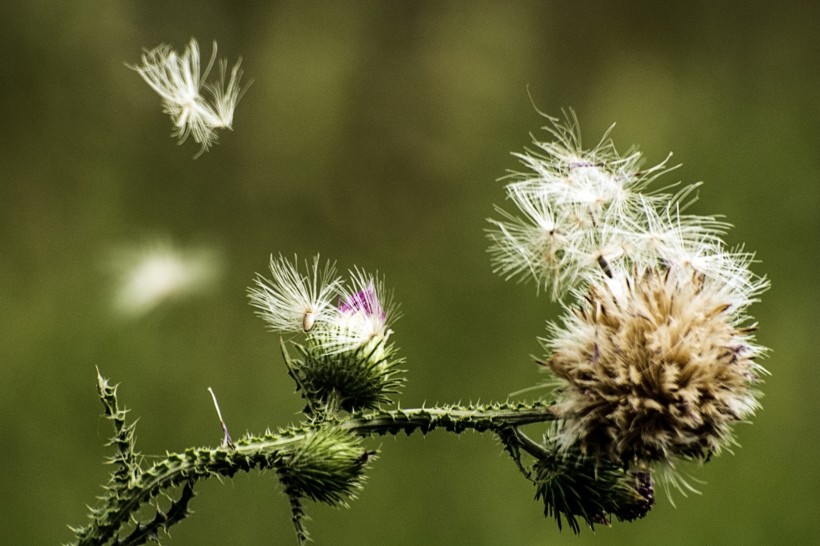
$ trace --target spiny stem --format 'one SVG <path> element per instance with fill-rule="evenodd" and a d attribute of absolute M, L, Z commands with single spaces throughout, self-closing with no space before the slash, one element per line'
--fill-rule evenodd
<path fill-rule="evenodd" d="M 78 546 L 88 546 L 106 543 L 117 535 L 118 531 L 129 522 L 129 518 L 144 504 L 164 490 L 182 484 L 186 486 L 199 480 L 213 476 L 231 477 L 239 471 L 263 470 L 273 468 L 280 459 L 283 451 L 304 440 L 305 433 L 296 433 L 257 438 L 253 442 L 238 446 L 234 449 L 191 448 L 182 453 L 168 453 L 163 459 L 141 472 L 127 488 L 110 491 L 101 508 L 92 511 L 93 520 L 91 525 L 78 531 Z"/>
<path fill-rule="evenodd" d="M 527 435 L 517 428 L 512 428 L 512 433 L 516 440 L 518 446 L 537 459 L 542 459 L 552 454 L 543 447 L 544 446 L 536 442 L 527 436 Z"/>
<path fill-rule="evenodd" d="M 305 545 L 310 539 L 309 533 L 305 527 L 304 522 L 306 516 L 298 492 L 297 491 L 285 491 L 289 498 L 291 509 L 291 518 L 299 546 Z"/>
<path fill-rule="evenodd" d="M 160 529 L 168 530 L 171 526 L 180 521 L 189 515 L 188 504 L 194 495 L 193 482 L 189 481 L 184 486 L 178 499 L 172 501 L 171 507 L 165 512 L 158 511 L 153 520 L 147 524 L 138 523 L 133 531 L 124 539 L 117 540 L 114 546 L 137 546 L 151 540 L 157 542 L 158 533 Z"/>
<path fill-rule="evenodd" d="M 277 469 L 284 457 L 304 442 L 312 434 L 329 425 L 334 426 L 360 436 L 396 434 L 403 432 L 409 434 L 416 430 L 426 433 L 439 428 L 458 434 L 466 430 L 501 432 L 523 425 L 556 420 L 549 406 L 542 402 L 529 404 L 496 404 L 488 406 L 448 406 L 429 408 L 382 410 L 357 413 L 345 418 L 337 414 L 325 421 L 314 421 L 300 426 L 259 437 L 245 437 L 232 446 L 223 445 L 219 448 L 192 448 L 180 453 L 168 453 L 152 466 L 143 470 L 138 468 L 132 473 L 132 480 L 127 485 L 109 491 L 100 508 L 92 510 L 92 524 L 77 531 L 78 545 L 106 544 L 114 538 L 143 504 L 170 488 L 181 485 L 188 491 L 196 481 L 214 476 L 231 477 L 240 471 Z M 187 497 L 180 505 L 180 511 L 165 519 L 161 518 L 146 527 L 152 530 L 162 527 L 166 528 L 179 521 L 187 514 Z M 297 534 L 302 541 L 307 538 L 301 527 L 301 511 L 294 511 Z"/>
<path fill-rule="evenodd" d="M 426 433 L 437 428 L 443 428 L 450 432 L 458 433 L 470 429 L 480 432 L 491 430 L 497 430 L 529 424 L 557 420 L 547 403 L 540 402 L 529 404 L 500 404 L 484 408 L 479 406 L 471 407 L 457 406 L 411 409 L 383 410 L 370 412 L 354 416 L 340 424 L 342 428 L 353 431 L 362 436 L 396 434 L 402 431 L 409 434 L 416 430 Z"/>

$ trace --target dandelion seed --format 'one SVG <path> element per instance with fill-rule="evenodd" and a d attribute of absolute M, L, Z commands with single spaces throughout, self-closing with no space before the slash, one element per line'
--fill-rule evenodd
<path fill-rule="evenodd" d="M 316 316 L 312 310 L 307 310 L 304 314 L 302 326 L 305 332 L 310 332 L 313 328 L 315 324 Z"/>
<path fill-rule="evenodd" d="M 234 111 L 246 88 L 239 86 L 242 73 L 239 60 L 235 66 L 226 85 L 227 60 L 220 61 L 220 77 L 215 82 L 205 83 L 216 59 L 217 43 L 213 43 L 212 55 L 205 69 L 201 72 L 199 46 L 195 39 L 191 39 L 183 53 L 179 54 L 165 43 L 143 53 L 141 66 L 130 66 L 162 97 L 163 111 L 170 115 L 174 128 L 173 135 L 182 143 L 190 136 L 201 146 L 200 155 L 217 141 L 216 129 L 232 128 Z M 212 101 L 207 100 L 202 94 L 203 86 L 211 93 Z"/>
<path fill-rule="evenodd" d="M 492 242 L 489 252 L 493 255 L 494 271 L 509 279 L 514 278 L 524 279 L 534 277 L 538 285 L 550 288 L 553 299 L 557 299 L 579 274 L 578 256 L 571 251 L 581 243 L 579 238 L 584 232 L 578 225 L 581 219 L 568 208 L 557 207 L 552 204 L 547 193 L 522 185 L 508 186 L 508 197 L 524 215 L 522 219 L 501 209 L 497 209 L 503 220 L 489 220 L 495 227 L 487 232 Z"/>

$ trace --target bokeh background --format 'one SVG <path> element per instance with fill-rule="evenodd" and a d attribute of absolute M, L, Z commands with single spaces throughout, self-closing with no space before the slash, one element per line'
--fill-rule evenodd
<path fill-rule="evenodd" d="M 736 226 L 727 239 L 758 253 L 757 271 L 771 277 L 773 287 L 753 310 L 760 323 L 759 341 L 772 348 L 763 412 L 737 432 L 743 448 L 688 471 L 703 482 L 701 496 L 675 496 L 675 509 L 660 491 L 656 509 L 643 521 L 583 532 L 579 539 L 545 519 L 532 489 L 492 438 L 469 434 L 372 440 L 383 451 L 360 498 L 344 511 L 309 504 L 310 528 L 318 544 L 474 545 L 609 544 L 808 544 L 818 540 L 820 424 L 817 361 L 820 243 L 820 19 L 816 2 L 256 2 L 228 0 L 196 2 L 6 2 L 0 22 L 0 467 L 0 526 L 5 544 L 54 544 L 71 539 L 66 526 L 82 524 L 109 471 L 102 463 L 110 430 L 95 394 L 95 365 L 121 386 L 122 400 L 138 418 L 138 448 L 148 454 L 218 443 L 220 432 L 206 387 L 214 387 L 234 435 L 294 422 L 301 407 L 278 354 L 278 341 L 247 304 L 246 289 L 274 253 L 322 256 L 384 273 L 405 313 L 394 330 L 410 370 L 401 405 L 497 399 L 542 381 L 529 356 L 540 352 L 536 339 L 559 310 L 530 286 L 504 282 L 491 274 L 483 231 L 494 204 L 503 202 L 501 176 L 517 165 L 509 152 L 522 150 L 545 122 L 535 108 L 552 115 L 574 107 L 589 146 L 615 121 L 613 137 L 622 150 L 637 143 L 653 164 L 672 151 L 683 166 L 666 180 L 704 181 L 694 212 L 723 214 Z M 234 132 L 223 133 L 220 144 L 194 161 L 195 143 L 176 146 L 158 98 L 125 63 L 137 63 L 143 49 L 167 42 L 180 50 L 193 35 L 209 56 L 212 39 L 231 62 L 242 55 L 246 78 L 255 80 L 236 112 Z M 288 506 L 273 474 L 204 483 L 192 505 L 197 515 L 174 528 L 169 544 L 294 544 Z M 201 282 L 188 291 L 170 281 L 164 297 L 124 312 L 122 277 L 150 247 L 181 258 L 154 271 L 159 280 L 198 263 Z"/>

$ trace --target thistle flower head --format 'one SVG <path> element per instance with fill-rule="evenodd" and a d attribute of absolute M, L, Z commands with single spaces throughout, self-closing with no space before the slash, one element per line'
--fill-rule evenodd
<path fill-rule="evenodd" d="M 689 268 L 671 268 L 664 270 L 616 270 L 611 278 L 591 285 L 582 301 L 559 325 L 552 325 L 552 337 L 544 343 L 551 356 L 544 364 L 555 376 L 559 385 L 555 411 L 565 421 L 558 437 L 564 447 L 579 445 L 583 453 L 599 460 L 617 461 L 629 466 L 636 462 L 672 463 L 677 458 L 704 460 L 733 442 L 732 425 L 749 418 L 758 407 L 757 383 L 765 370 L 756 362 L 764 351 L 754 343 L 743 305 L 727 287 Z"/>
<path fill-rule="evenodd" d="M 577 303 L 560 325 L 550 325 L 550 338 L 542 341 L 550 356 L 541 364 L 552 372 L 556 398 L 553 410 L 563 421 L 555 435 L 564 454 L 578 452 L 596 462 L 598 469 L 613 464 L 636 471 L 638 491 L 652 484 L 644 470 L 654 463 L 667 484 L 682 486 L 673 466 L 676 459 L 705 460 L 733 442 L 733 426 L 754 414 L 760 394 L 755 385 L 766 371 L 757 363 L 766 351 L 755 344 L 746 310 L 770 284 L 749 269 L 755 257 L 741 248 L 728 249 L 722 238 L 731 226 L 715 217 L 690 214 L 686 210 L 695 201 L 698 184 L 685 185 L 673 193 L 649 188 L 657 178 L 670 170 L 665 161 L 651 168 L 641 168 L 641 154 L 634 150 L 620 156 L 606 133 L 594 148 L 583 149 L 575 115 L 570 112 L 565 123 L 550 117 L 552 142 L 533 141 L 537 150 L 516 154 L 527 170 L 512 174 L 505 190 L 513 211 L 501 209 L 488 232 L 494 270 L 507 278 L 533 279 L 556 300 L 568 295 Z M 546 504 L 558 513 L 580 514 L 590 522 L 598 517 L 590 506 Z M 635 506 L 608 512 L 627 520 L 642 512 L 652 500 L 642 493 Z M 553 474 L 542 475 L 544 499 L 553 494 Z"/>
<path fill-rule="evenodd" d="M 200 155 L 217 141 L 216 129 L 231 128 L 235 108 L 246 88 L 239 86 L 242 73 L 240 69 L 241 59 L 233 68 L 226 84 L 227 61 L 220 61 L 220 78 L 204 85 L 216 58 L 217 46 L 214 41 L 212 55 L 205 69 L 201 72 L 199 45 L 193 37 L 185 49 L 180 55 L 165 43 L 143 53 L 140 66 L 130 66 L 162 97 L 163 111 L 170 115 L 174 127 L 173 136 L 179 139 L 180 144 L 190 136 L 201 146 Z M 203 84 L 212 97 L 210 101 L 202 95 Z"/>
<path fill-rule="evenodd" d="M 310 414 L 325 411 L 348 410 L 377 407 L 380 403 L 389 401 L 388 395 L 397 393 L 403 382 L 398 367 L 403 360 L 396 357 L 397 348 L 387 340 L 392 332 L 388 326 L 398 317 L 391 293 L 385 290 L 382 279 L 355 268 L 346 286 L 337 275 L 334 266 L 328 263 L 321 269 L 318 255 L 311 263 L 305 263 L 306 273 L 298 270 L 296 258 L 293 262 L 281 257 L 271 259 L 271 280 L 258 276 L 254 287 L 249 289 L 250 302 L 274 331 L 304 334 L 305 344 L 291 342 L 299 355 L 292 359 L 283 343 L 283 353 L 291 376 L 308 404 L 306 411 Z"/>
<path fill-rule="evenodd" d="M 353 350 L 374 340 L 385 341 L 391 333 L 389 325 L 398 317 L 391 293 L 385 290 L 382 280 L 357 268 L 351 271 L 349 284 L 345 285 L 336 272 L 335 266 L 328 262 L 322 268 L 317 255 L 311 263 L 305 262 L 305 272 L 299 271 L 297 258 L 292 261 L 280 256 L 270 260 L 271 280 L 259 275 L 248 292 L 251 303 L 273 331 L 281 332 L 306 332 L 310 345 L 326 353 L 336 353 Z"/>

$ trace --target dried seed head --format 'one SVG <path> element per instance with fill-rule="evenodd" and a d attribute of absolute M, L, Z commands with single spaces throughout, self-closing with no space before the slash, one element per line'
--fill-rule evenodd
<path fill-rule="evenodd" d="M 711 282 L 686 267 L 661 271 L 651 269 L 641 273 L 620 271 L 590 286 L 587 295 L 560 327 L 553 325 L 552 339 L 545 345 L 552 355 L 545 363 L 561 384 L 555 410 L 565 420 L 559 436 L 562 446 L 578 444 L 586 455 L 631 465 L 635 462 L 671 462 L 676 458 L 704 460 L 732 441 L 732 425 L 752 415 L 758 406 L 756 384 L 764 369 L 755 362 L 763 350 L 754 344 L 736 294 L 721 283 Z"/>

